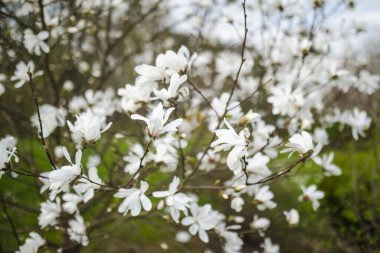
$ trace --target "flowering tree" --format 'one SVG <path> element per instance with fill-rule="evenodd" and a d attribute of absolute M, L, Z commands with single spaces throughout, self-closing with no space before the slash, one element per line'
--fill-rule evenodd
<path fill-rule="evenodd" d="M 133 222 L 158 222 L 163 233 L 176 234 L 175 239 L 161 243 L 161 248 L 182 251 L 193 241 L 201 249 L 239 253 L 245 248 L 250 252 L 280 252 L 280 248 L 267 234 L 278 221 L 266 218 L 266 210 L 274 210 L 292 227 L 297 226 L 302 216 L 297 210 L 299 203 L 311 203 L 312 209 L 317 211 L 324 196 L 302 165 L 309 163 L 316 164 L 324 176 L 338 176 L 343 172 L 334 162 L 333 143 L 364 137 L 372 121 L 359 102 L 341 103 L 353 95 L 367 99 L 378 89 L 379 77 L 366 70 L 363 62 L 347 63 L 355 56 L 350 50 L 350 38 L 360 32 L 360 28 L 351 23 L 328 22 L 337 12 L 355 7 L 353 1 L 287 1 L 283 0 L 230 2 L 191 1 L 186 3 L 175 1 L 52 1 L 48 0 L 0 2 L 1 25 L 1 61 L 0 91 L 2 112 L 0 150 L 1 201 L 6 221 L 0 226 L 9 228 L 14 242 L 2 242 L 1 247 L 19 252 L 55 251 L 62 252 L 79 252 L 97 240 L 110 238 L 119 226 Z M 289 187 L 299 188 L 300 198 L 287 200 L 295 207 L 287 210 L 277 203 L 272 185 L 297 171 L 304 176 L 299 182 L 290 181 Z M 35 217 L 38 222 L 29 224 L 8 211 L 10 206 L 15 206 Z M 245 245 L 245 235 L 252 235 L 261 243 Z M 345 48 L 345 55 L 337 60 L 336 56 L 338 48 Z M 223 29 L 232 36 L 216 34 Z"/>

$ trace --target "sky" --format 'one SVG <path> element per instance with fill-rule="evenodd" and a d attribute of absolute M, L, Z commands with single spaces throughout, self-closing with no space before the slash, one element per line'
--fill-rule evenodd
<path fill-rule="evenodd" d="M 338 15 L 337 19 L 345 18 L 352 19 L 366 27 L 366 31 L 360 36 L 357 39 L 356 45 L 357 49 L 361 47 L 365 41 L 372 39 L 380 39 L 380 0 L 356 0 L 356 7 L 354 11 Z"/>

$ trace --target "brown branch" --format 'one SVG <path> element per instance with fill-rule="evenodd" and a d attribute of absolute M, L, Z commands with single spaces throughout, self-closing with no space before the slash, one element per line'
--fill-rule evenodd
<path fill-rule="evenodd" d="M 153 143 L 153 139 L 151 139 L 145 149 L 143 156 L 141 157 L 138 170 L 134 173 L 130 180 L 129 180 L 125 186 L 126 187 L 130 186 L 130 185 L 134 180 L 135 177 L 140 171 L 143 167 L 143 165 L 142 165 L 145 158 L 149 151 L 149 149 L 152 143 Z"/>
<path fill-rule="evenodd" d="M 294 162 L 284 169 L 278 172 L 274 173 L 267 177 L 256 182 L 247 184 L 247 186 L 261 184 L 271 181 L 288 173 L 293 169 L 299 164 L 304 162 L 310 158 L 313 153 L 313 150 L 311 150 L 302 155 L 302 157 L 296 161 Z"/>
<path fill-rule="evenodd" d="M 37 96 L 36 92 L 34 88 L 32 74 L 29 70 L 27 73 L 29 77 L 29 82 L 28 82 L 33 94 L 33 97 L 35 104 L 38 118 L 40 129 L 39 133 L 42 145 L 45 151 L 47 157 L 50 163 L 53 167 L 55 169 L 57 169 L 52 158 L 50 154 L 44 138 L 43 131 L 42 121 L 40 113 L 39 105 L 38 103 Z"/>
<path fill-rule="evenodd" d="M 218 118 L 219 120 L 220 118 L 220 116 L 216 110 L 211 104 L 208 100 L 204 95 L 191 80 L 188 80 L 189 83 L 194 89 L 203 99 L 206 103 L 215 113 Z"/>
<path fill-rule="evenodd" d="M 245 61 L 245 52 L 247 36 L 248 31 L 247 24 L 246 4 L 246 0 L 243 0 L 242 5 L 244 16 L 244 36 L 242 44 L 241 55 L 241 60 L 235 79 L 233 86 L 230 92 L 228 101 L 227 101 L 223 115 L 219 118 L 219 120 L 218 124 L 216 128 L 217 129 L 221 126 L 222 122 L 228 111 L 228 107 L 230 103 L 238 83 L 238 81 L 242 67 Z M 207 147 L 198 161 L 198 162 L 196 166 L 190 175 L 184 181 L 184 183 L 190 179 L 198 170 L 204 158 L 210 149 L 211 147 L 211 143 L 215 140 L 216 136 L 216 133 L 214 132 L 213 136 Z"/>

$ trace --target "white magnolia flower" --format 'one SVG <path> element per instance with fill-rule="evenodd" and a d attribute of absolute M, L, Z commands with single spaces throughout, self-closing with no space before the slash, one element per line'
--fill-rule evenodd
<path fill-rule="evenodd" d="M 96 115 L 93 114 L 91 110 L 87 110 L 87 112 L 81 114 L 76 116 L 77 120 L 75 121 L 74 126 L 70 121 L 66 121 L 70 129 L 70 131 L 81 136 L 84 140 L 88 143 L 96 142 L 101 137 L 101 133 L 103 133 L 108 130 L 111 126 L 113 122 L 109 122 L 106 126 L 105 123 L 105 117 L 100 117 Z"/>
<path fill-rule="evenodd" d="M 58 108 L 48 104 L 44 104 L 40 106 L 40 112 L 44 138 L 46 138 L 51 135 L 50 134 L 54 132 L 54 131 L 57 127 L 61 127 L 65 125 L 66 110 L 62 108 Z M 37 113 L 35 113 L 31 118 L 32 126 L 36 127 L 40 132 L 40 128 L 39 119 Z"/>
<path fill-rule="evenodd" d="M 190 205 L 188 203 L 192 201 L 192 199 L 182 193 L 177 193 L 180 182 L 179 178 L 175 176 L 169 186 L 169 190 L 167 191 L 159 191 L 153 192 L 153 197 L 160 198 L 165 198 L 165 201 L 159 204 L 160 205 L 166 204 L 169 208 L 172 219 L 177 223 L 179 222 L 180 212 L 181 211 L 185 212 L 185 214 L 187 213 L 187 209 Z"/>
<path fill-rule="evenodd" d="M 56 225 L 59 221 L 57 220 L 61 213 L 61 209 L 60 200 L 59 198 L 54 202 L 48 201 L 41 203 L 40 210 L 41 212 L 38 218 L 38 223 L 39 225 L 42 229 L 49 225 L 52 226 Z"/>
<path fill-rule="evenodd" d="M 241 226 L 240 225 L 236 225 L 226 226 L 226 222 L 219 222 L 215 228 L 215 232 L 221 237 L 223 238 L 225 242 L 223 246 L 223 248 L 224 252 L 229 253 L 237 253 L 241 252 L 241 250 L 244 244 L 243 240 L 240 238 L 238 233 L 230 230 L 236 230 L 241 228 Z"/>
<path fill-rule="evenodd" d="M 214 132 L 219 139 L 211 143 L 211 147 L 214 148 L 215 152 L 231 150 L 227 158 L 227 166 L 232 170 L 235 175 L 242 171 L 242 158 L 246 155 L 247 151 L 248 144 L 249 132 L 247 128 L 243 129 L 238 135 L 235 131 L 225 118 L 224 121 L 228 129 L 219 129 Z"/>
<path fill-rule="evenodd" d="M 27 238 L 24 244 L 20 246 L 19 250 L 15 252 L 18 253 L 37 253 L 39 248 L 45 244 L 46 242 L 38 233 L 34 232 L 30 232 L 29 234 L 29 238 Z"/>
<path fill-rule="evenodd" d="M 243 208 L 244 204 L 245 203 L 243 198 L 239 196 L 236 196 L 232 198 L 231 203 L 231 208 L 237 212 L 241 212 Z"/>
<path fill-rule="evenodd" d="M 141 158 L 144 156 L 144 150 L 141 144 L 136 143 L 130 148 L 127 155 L 123 157 L 123 160 L 128 163 L 127 164 L 124 169 L 124 172 L 129 174 L 132 175 L 136 173 L 140 167 Z M 143 166 L 147 163 L 148 159 L 144 159 L 141 165 Z"/>
<path fill-rule="evenodd" d="M 264 232 L 269 228 L 270 224 L 271 223 L 269 219 L 261 217 L 260 219 L 258 215 L 254 215 L 254 219 L 253 220 L 250 224 L 250 227 L 253 229 L 257 230 L 260 236 L 262 237 L 266 234 Z"/>
<path fill-rule="evenodd" d="M 183 75 L 181 76 L 177 73 L 175 73 L 171 76 L 169 86 L 167 89 L 155 90 L 154 91 L 155 96 L 159 99 L 165 101 L 176 98 L 179 92 L 179 88 L 187 79 L 187 75 Z"/>
<path fill-rule="evenodd" d="M 255 186 L 254 191 L 255 193 L 254 202 L 257 206 L 258 210 L 262 211 L 266 209 L 272 209 L 276 207 L 277 205 L 276 203 L 272 201 L 274 194 L 269 190 L 269 186 L 268 185 L 262 186 L 264 187 Z"/>
<path fill-rule="evenodd" d="M 90 167 L 88 170 L 88 179 L 84 178 L 80 178 L 74 188 L 77 192 L 83 194 L 83 202 L 86 203 L 91 199 L 94 197 L 95 190 L 99 189 L 103 183 L 98 174 L 97 168 L 95 167 Z M 87 180 L 90 179 L 91 181 Z"/>
<path fill-rule="evenodd" d="M 248 159 L 247 160 L 247 164 L 246 171 L 250 173 L 250 181 L 256 182 L 272 174 L 270 170 L 267 166 L 270 160 L 268 156 L 264 155 L 260 152 L 257 152 L 252 158 Z"/>
<path fill-rule="evenodd" d="M 350 114 L 347 119 L 347 124 L 351 125 L 352 130 L 352 134 L 355 140 L 359 140 L 359 136 L 365 137 L 365 135 L 364 131 L 368 129 L 369 129 L 371 123 L 371 119 L 368 117 L 366 112 L 365 111 L 361 111 L 357 108 L 353 108 L 355 109 Z"/>
<path fill-rule="evenodd" d="M 182 225 L 189 226 L 189 230 L 190 234 L 195 235 L 198 233 L 199 237 L 203 242 L 207 243 L 209 240 L 206 230 L 213 229 L 217 224 L 219 220 L 217 212 L 213 211 L 211 205 L 208 204 L 201 207 L 194 203 L 190 208 L 191 216 L 188 216 L 182 219 Z"/>
<path fill-rule="evenodd" d="M 16 150 L 16 140 L 15 138 L 11 136 L 7 136 L 7 137 L 1 139 L 0 142 L 0 178 L 4 173 L 3 169 L 4 170 L 9 162 L 11 161 L 12 157 L 14 157 L 15 161 L 18 162 L 18 158 L 15 154 Z"/>
<path fill-rule="evenodd" d="M 323 154 L 322 157 L 317 157 L 313 158 L 313 161 L 320 166 L 321 166 L 324 172 L 324 175 L 329 176 L 339 176 L 342 174 L 342 170 L 339 167 L 332 163 L 334 158 L 334 154 L 335 153 L 331 152 L 328 154 Z"/>
<path fill-rule="evenodd" d="M 170 115 L 175 108 L 169 108 L 166 112 L 164 111 L 162 103 L 159 103 L 152 112 L 149 118 L 144 117 L 138 114 L 134 114 L 130 116 L 134 120 L 140 120 L 144 121 L 147 125 L 148 132 L 150 136 L 150 137 L 155 138 L 164 133 L 169 132 L 173 132 L 177 131 L 177 127 L 182 123 L 183 119 L 181 118 L 175 120 L 167 124 L 165 123 L 169 120 Z"/>
<path fill-rule="evenodd" d="M 33 77 L 35 77 L 39 76 L 43 74 L 43 71 L 40 71 L 34 72 L 35 70 L 35 66 L 33 62 L 31 61 L 30 60 L 27 64 L 21 61 L 16 65 L 16 69 L 13 75 L 10 80 L 13 81 L 17 81 L 16 85 L 15 83 L 15 88 L 21 88 L 25 83 L 29 81 L 29 77 L 27 73 L 29 71 L 31 72 Z"/>
<path fill-rule="evenodd" d="M 42 31 L 37 34 L 37 35 L 33 33 L 33 31 L 27 28 L 24 32 L 24 44 L 29 53 L 33 53 L 40 57 L 41 53 L 41 50 L 46 53 L 50 53 L 50 49 L 48 45 L 44 40 L 45 40 L 49 37 L 49 33 L 46 31 Z"/>
<path fill-rule="evenodd" d="M 292 209 L 288 211 L 284 211 L 283 214 L 285 215 L 286 219 L 290 226 L 294 226 L 298 225 L 300 217 L 299 218 L 299 213 L 296 209 Z"/>
<path fill-rule="evenodd" d="M 317 186 L 315 185 L 310 185 L 309 187 L 301 186 L 301 188 L 303 193 L 300 197 L 299 195 L 299 201 L 310 201 L 312 202 L 313 210 L 316 211 L 320 205 L 320 204 L 319 200 L 323 198 L 324 196 L 324 192 L 317 190 Z"/>
<path fill-rule="evenodd" d="M 49 173 L 49 177 L 51 184 L 49 189 L 53 191 L 57 193 L 61 192 L 65 187 L 67 189 L 69 184 L 74 180 L 78 178 L 81 174 L 81 165 L 82 151 L 80 150 L 77 151 L 75 157 L 75 163 L 72 162 L 69 154 L 66 148 L 64 148 L 63 153 L 65 157 L 70 164 L 62 167 Z"/>
<path fill-rule="evenodd" d="M 309 152 L 313 152 L 311 157 L 313 157 L 317 156 L 320 151 L 322 147 L 321 143 L 316 146 L 314 146 L 313 141 L 311 135 L 307 132 L 302 130 L 301 134 L 296 133 L 291 137 L 289 138 L 289 142 L 284 146 L 288 147 L 280 152 L 283 153 L 290 152 L 289 157 L 296 151 L 303 155 L 307 154 Z"/>
<path fill-rule="evenodd" d="M 279 245 L 275 244 L 273 244 L 270 238 L 265 238 L 264 241 L 265 242 L 259 245 L 263 248 L 263 251 L 264 249 L 263 253 L 280 253 L 280 249 Z"/>
<path fill-rule="evenodd" d="M 69 226 L 69 229 L 68 227 L 67 232 L 70 238 L 70 240 L 77 242 L 83 245 L 83 246 L 87 246 L 89 242 L 89 240 L 86 234 L 86 227 L 84 223 L 83 217 L 77 213 L 76 212 L 75 219 L 73 219 L 68 222 Z"/>
<path fill-rule="evenodd" d="M 148 183 L 144 181 L 140 181 L 140 189 L 136 188 L 126 189 L 119 189 L 119 190 L 114 196 L 114 197 L 119 198 L 125 198 L 123 202 L 119 205 L 118 212 L 123 213 L 125 216 L 130 210 L 132 216 L 138 216 L 141 212 L 141 208 L 142 208 L 146 211 L 150 211 L 152 208 L 152 204 L 150 200 L 145 194 L 149 187 Z"/>
<path fill-rule="evenodd" d="M 62 200 L 66 202 L 62 204 L 62 207 L 65 212 L 72 214 L 78 211 L 78 204 L 83 201 L 83 197 L 80 195 L 72 193 L 65 193 L 64 195 L 63 193 Z"/>
<path fill-rule="evenodd" d="M 176 233 L 176 241 L 180 242 L 181 243 L 186 243 L 191 240 L 191 235 L 186 231 L 180 231 Z"/>

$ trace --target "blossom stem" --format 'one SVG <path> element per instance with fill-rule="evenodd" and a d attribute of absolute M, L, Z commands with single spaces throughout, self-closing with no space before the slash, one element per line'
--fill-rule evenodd
<path fill-rule="evenodd" d="M 153 139 L 150 139 L 150 140 L 145 149 L 143 156 L 141 157 L 138 170 L 134 173 L 130 180 L 129 180 L 125 186 L 126 187 L 130 186 L 130 185 L 134 180 L 134 179 L 136 176 L 140 171 L 143 167 L 143 162 L 149 151 L 149 149 L 152 143 L 153 143 Z"/>
<path fill-rule="evenodd" d="M 43 147 L 47 157 L 50 163 L 56 171 L 57 168 L 54 163 L 52 158 L 47 147 L 44 137 L 43 132 L 42 120 L 41 118 L 39 106 L 36 92 L 34 88 L 32 74 L 29 70 L 27 73 L 29 77 L 29 82 L 28 82 L 33 94 L 33 97 L 35 104 L 38 118 L 40 129 L 39 133 L 41 141 Z"/>

